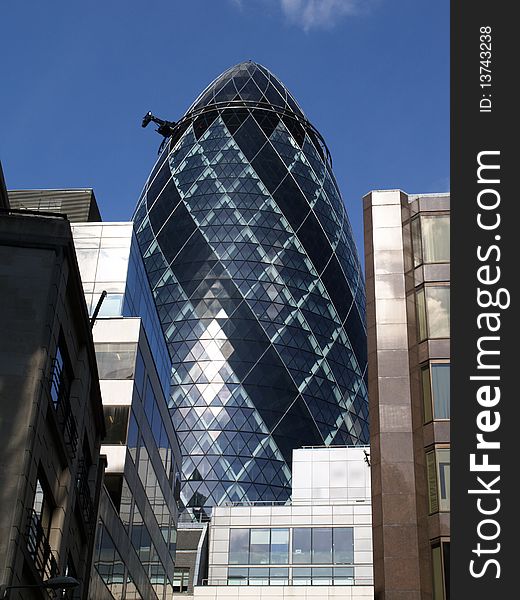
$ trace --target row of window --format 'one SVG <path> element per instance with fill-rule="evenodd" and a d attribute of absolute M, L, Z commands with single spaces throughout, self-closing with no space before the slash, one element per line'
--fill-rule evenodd
<path fill-rule="evenodd" d="M 321 585 L 325 586 L 338 585 L 354 585 L 354 571 L 353 567 L 294 567 L 291 569 L 278 567 L 274 568 L 229 568 L 227 584 L 232 585 L 303 585 L 307 586 L 312 585 Z"/>
<path fill-rule="evenodd" d="M 249 564 L 253 565 L 272 564 L 353 564 L 354 558 L 353 527 L 321 527 L 317 528 L 303 527 L 302 528 L 242 529 L 230 529 L 229 564 Z"/>

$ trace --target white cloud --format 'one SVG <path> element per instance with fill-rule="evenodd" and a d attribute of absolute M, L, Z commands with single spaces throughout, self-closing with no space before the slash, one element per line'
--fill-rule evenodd
<path fill-rule="evenodd" d="M 368 2 L 367 0 L 280 0 L 282 10 L 291 22 L 301 26 L 306 32 L 313 28 L 328 28 L 334 25 L 340 18 L 351 15 L 358 14 L 361 10 Z"/>

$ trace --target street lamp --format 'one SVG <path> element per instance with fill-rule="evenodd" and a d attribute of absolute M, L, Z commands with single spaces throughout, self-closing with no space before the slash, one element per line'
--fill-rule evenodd
<path fill-rule="evenodd" d="M 79 586 L 80 582 L 75 578 L 68 576 L 57 576 L 46 580 L 40 584 L 28 585 L 19 585 L 9 586 L 4 584 L 0 585 L 0 600 L 4 600 L 8 598 L 8 591 L 15 589 L 39 589 L 62 590 L 73 589 Z"/>

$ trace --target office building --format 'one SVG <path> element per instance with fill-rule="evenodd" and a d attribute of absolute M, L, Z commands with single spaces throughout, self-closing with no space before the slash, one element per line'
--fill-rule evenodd
<path fill-rule="evenodd" d="M 4 208 L 0 214 L 0 431 L 2 442 L 0 462 L 0 588 L 12 600 L 48 599 L 51 594 L 40 586 L 57 575 L 74 577 L 80 585 L 67 593 L 68 598 L 88 600 L 91 564 L 95 535 L 97 511 L 105 461 L 100 457 L 101 440 L 104 433 L 103 415 L 94 348 L 69 222 L 62 216 L 17 211 Z"/>
<path fill-rule="evenodd" d="M 373 505 L 375 594 L 378 600 L 443 600 L 449 598 L 450 502 L 450 250 L 450 198 L 448 194 L 409 195 L 399 190 L 372 191 L 364 197 L 365 255 L 367 296 L 368 368 Z"/>
<path fill-rule="evenodd" d="M 9 190 L 8 193 L 10 205 L 13 208 L 23 210 L 42 211 L 50 213 L 62 214 L 68 217 L 70 222 L 100 222 L 101 217 L 93 189 L 53 189 L 39 190 L 31 189 L 29 190 Z"/>
<path fill-rule="evenodd" d="M 286 598 L 339 598 L 353 600 L 373 598 L 370 477 L 368 447 L 321 447 L 294 450 L 292 501 L 285 505 L 267 502 L 237 503 L 215 507 L 208 528 L 208 575 L 200 580 L 200 562 L 193 562 L 191 570 L 185 563 L 184 569 L 176 566 L 176 583 L 182 584 L 185 597 L 212 599 L 268 598 L 275 600 Z"/>
<path fill-rule="evenodd" d="M 366 444 L 369 438 L 364 315 L 364 283 L 349 221 L 332 169 L 330 155 L 323 140 L 284 85 L 270 71 L 253 62 L 244 62 L 226 71 L 210 84 L 179 121 L 159 127 L 167 134 L 160 155 L 143 190 L 133 217 L 148 276 L 173 361 L 171 396 L 173 418 L 183 453 L 182 503 L 189 511 L 207 516 L 212 507 L 227 501 L 286 501 L 291 494 L 291 451 L 303 445 L 341 445 Z"/>
<path fill-rule="evenodd" d="M 103 441 L 102 452 L 107 456 L 107 466 L 100 504 L 98 532 L 92 576 L 92 597 L 101 600 L 105 598 L 168 600 L 173 597 L 172 579 L 175 567 L 178 507 L 180 488 L 180 451 L 171 420 L 165 394 L 169 392 L 171 362 L 131 223 L 74 223 L 72 228 L 88 309 L 96 318 L 93 331 L 107 434 Z"/>

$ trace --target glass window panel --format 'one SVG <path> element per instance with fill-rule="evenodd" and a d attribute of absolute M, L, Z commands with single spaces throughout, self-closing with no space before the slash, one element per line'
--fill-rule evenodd
<path fill-rule="evenodd" d="M 248 568 L 228 568 L 228 585 L 248 585 Z M 248 531 L 247 529 L 242 531 Z"/>
<path fill-rule="evenodd" d="M 293 528 L 293 563 L 311 563 L 311 528 Z"/>
<path fill-rule="evenodd" d="M 265 568 L 249 568 L 249 585 L 269 585 L 269 569 Z"/>
<path fill-rule="evenodd" d="M 129 411 L 129 406 L 114 406 L 104 405 L 103 408 L 105 422 L 106 434 L 102 444 L 114 444 L 121 445 L 126 443 Z"/>
<path fill-rule="evenodd" d="M 446 338 L 450 336 L 450 290 L 449 286 L 436 287 L 434 286 L 427 286 L 425 289 L 428 326 L 428 338 Z"/>
<path fill-rule="evenodd" d="M 447 214 L 441 216 L 421 216 L 422 246 L 424 261 L 425 263 L 450 262 L 450 218 Z"/>
<path fill-rule="evenodd" d="M 445 600 L 443 588 L 442 564 L 441 551 L 440 545 L 432 548 L 432 560 L 433 582 L 433 600 Z"/>
<path fill-rule="evenodd" d="M 333 585 L 332 574 L 332 568 L 312 568 L 312 585 Z"/>
<path fill-rule="evenodd" d="M 435 419 L 450 419 L 450 365 L 447 363 L 431 363 L 431 373 L 433 397 L 433 410 Z"/>
<path fill-rule="evenodd" d="M 136 350 L 136 344 L 132 343 L 116 343 L 114 344 L 96 344 L 95 346 L 99 377 L 101 379 L 133 379 Z"/>
<path fill-rule="evenodd" d="M 314 564 L 319 563 L 332 563 L 332 528 L 312 528 L 312 561 Z"/>
<path fill-rule="evenodd" d="M 411 228 L 413 248 L 414 262 L 414 267 L 418 266 L 423 263 L 422 248 L 421 239 L 420 224 L 419 217 L 411 221 Z"/>
<path fill-rule="evenodd" d="M 334 580 L 333 585 L 354 585 L 354 569 L 351 567 L 342 567 L 340 568 L 334 568 Z M 360 583 L 363 584 L 362 580 Z"/>
<path fill-rule="evenodd" d="M 271 529 L 271 564 L 287 564 L 289 551 L 289 529 Z"/>
<path fill-rule="evenodd" d="M 437 481 L 435 461 L 435 454 L 433 451 L 426 454 L 426 461 L 428 485 L 429 509 L 430 514 L 433 513 L 438 512 L 439 506 L 439 502 L 437 488 Z"/>
<path fill-rule="evenodd" d="M 96 277 L 96 281 L 101 282 L 110 282 L 125 281 L 127 271 L 129 255 L 129 248 L 101 248 L 97 268 Z"/>
<path fill-rule="evenodd" d="M 352 564 L 354 561 L 353 527 L 343 528 L 333 528 L 333 535 L 334 563 L 337 564 Z"/>
<path fill-rule="evenodd" d="M 439 487 L 439 499 L 440 497 L 439 508 L 442 511 L 450 511 L 450 449 L 439 449 L 436 453 L 438 475 Z"/>
<path fill-rule="evenodd" d="M 293 581 L 293 585 L 311 585 L 312 579 L 311 568 L 304 568 L 298 567 L 300 568 L 293 568 L 292 573 Z"/>
<path fill-rule="evenodd" d="M 421 378 L 423 398 L 424 416 L 424 423 L 427 423 L 431 421 L 433 417 L 432 409 L 431 386 L 430 374 L 430 370 L 429 365 L 421 367 Z"/>
<path fill-rule="evenodd" d="M 121 293 L 108 293 L 102 303 L 98 315 L 100 317 L 121 316 L 122 312 L 122 304 L 124 295 Z M 94 311 L 98 301 L 99 301 L 100 295 L 94 295 L 93 300 L 92 312 Z"/>
<path fill-rule="evenodd" d="M 250 564 L 268 564 L 269 562 L 270 529 L 251 529 L 250 552 Z"/>
<path fill-rule="evenodd" d="M 229 555 L 229 560 L 230 564 L 245 564 L 249 563 L 249 529 L 231 529 L 230 532 Z"/>
<path fill-rule="evenodd" d="M 424 289 L 420 289 L 416 294 L 416 302 L 417 322 L 418 334 L 419 342 L 427 338 L 426 312 L 426 308 L 425 297 Z"/>
<path fill-rule="evenodd" d="M 82 249 L 76 248 L 76 254 L 82 281 L 87 282 L 93 282 L 95 279 L 99 250 L 97 249 Z"/>
<path fill-rule="evenodd" d="M 270 585 L 288 585 L 289 582 L 288 577 L 288 568 L 271 568 L 269 571 Z"/>

